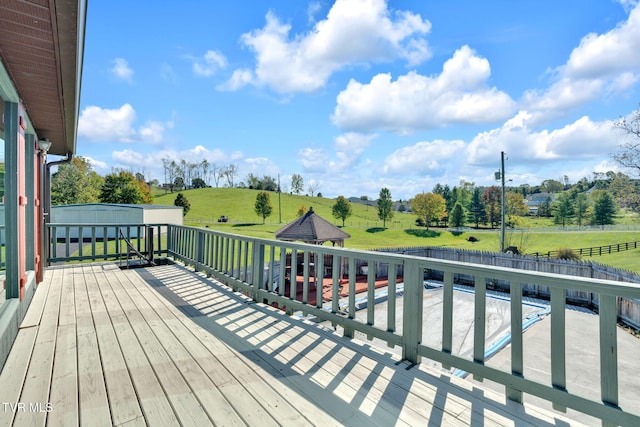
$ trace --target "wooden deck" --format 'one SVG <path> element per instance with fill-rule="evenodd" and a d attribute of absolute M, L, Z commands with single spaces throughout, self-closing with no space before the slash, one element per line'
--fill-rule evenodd
<path fill-rule="evenodd" d="M 354 426 L 483 425 L 566 425 L 574 424 L 551 413 L 505 400 L 504 396 L 422 366 L 410 366 L 393 355 L 356 340 L 348 340 L 316 325 L 288 317 L 281 310 L 255 303 L 178 264 L 122 271 L 114 263 L 74 265 L 50 268 L 38 289 L 0 378 L 0 426 L 73 425 L 102 426 L 167 425 L 200 426 L 350 425 Z"/>

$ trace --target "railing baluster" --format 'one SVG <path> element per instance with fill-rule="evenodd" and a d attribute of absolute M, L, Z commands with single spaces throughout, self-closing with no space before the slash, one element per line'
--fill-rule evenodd
<path fill-rule="evenodd" d="M 268 282 L 266 288 L 266 290 L 271 291 L 273 291 L 274 284 L 274 280 L 275 258 L 275 247 L 274 245 L 270 245 L 269 254 L 269 265 L 268 269 L 269 273 L 268 278 Z"/>
<path fill-rule="evenodd" d="M 78 250 L 80 258 L 82 258 L 83 252 L 83 226 L 80 226 L 78 229 Z"/>
<path fill-rule="evenodd" d="M 511 338 L 511 370 L 512 374 L 517 376 L 522 377 L 524 371 L 523 360 L 523 336 L 522 291 L 522 284 L 518 282 L 510 282 L 510 286 Z M 508 398 L 518 403 L 522 403 L 522 391 L 507 386 L 506 393 Z"/>
<path fill-rule="evenodd" d="M 96 231 L 95 227 L 91 227 L 91 255 L 92 259 L 95 259 L 96 257 Z"/>
<path fill-rule="evenodd" d="M 278 295 L 283 296 L 285 292 L 286 278 L 287 270 L 286 261 L 287 255 L 286 251 L 286 247 L 282 246 L 280 248 L 280 266 L 278 286 Z"/>
<path fill-rule="evenodd" d="M 309 263 L 310 263 L 309 251 L 305 250 L 303 253 L 303 281 L 302 286 L 303 288 L 302 301 L 304 304 L 308 304 L 309 282 L 309 273 L 310 267 Z"/>
<path fill-rule="evenodd" d="M 295 300 L 297 296 L 297 253 L 296 249 L 293 249 L 291 259 L 291 269 L 290 292 L 290 296 L 289 294 L 290 299 Z"/>
<path fill-rule="evenodd" d="M 348 260 L 348 315 L 349 319 L 355 319 L 356 314 L 355 303 L 356 279 L 356 259 L 352 254 Z M 344 328 L 344 336 L 351 338 L 353 338 L 355 332 L 353 328 L 346 326 Z"/>
<path fill-rule="evenodd" d="M 340 273 L 341 257 L 333 253 L 332 258 L 332 287 L 331 291 L 332 305 L 332 312 L 336 314 L 339 310 L 341 284 L 340 281 Z M 322 307 L 323 289 L 322 284 L 318 292 L 318 307 Z M 323 266 L 322 271 L 324 274 L 324 254 L 323 257 Z"/>
<path fill-rule="evenodd" d="M 551 372 L 552 386 L 556 389 L 566 391 L 566 353 L 565 348 L 566 332 L 565 317 L 566 295 L 565 289 L 554 287 L 551 290 Z M 553 408 L 560 411 L 564 411 L 567 409 L 562 405 L 554 403 Z"/>
<path fill-rule="evenodd" d="M 66 227 L 65 230 L 65 257 L 68 258 L 70 257 L 70 231 L 69 227 Z"/>
<path fill-rule="evenodd" d="M 617 322 L 616 297 L 608 295 L 600 294 L 599 306 L 600 346 L 600 360 L 601 398 L 604 403 L 614 406 L 618 406 L 618 383 L 617 342 Z"/>
<path fill-rule="evenodd" d="M 388 293 L 387 300 L 387 331 L 392 333 L 396 331 L 396 296 L 397 274 L 397 270 L 398 266 L 394 263 L 390 263 L 388 273 L 388 285 L 387 289 Z"/>
<path fill-rule="evenodd" d="M 442 351 L 450 355 L 452 351 L 453 323 L 453 278 L 454 276 L 452 271 L 445 271 L 443 279 L 443 300 L 442 319 L 443 323 L 442 336 Z M 443 365 L 443 368 L 448 369 L 451 367 L 447 365 Z"/>
<path fill-rule="evenodd" d="M 376 268 L 376 262 L 372 259 L 368 259 L 367 278 L 367 325 L 375 325 L 375 282 L 377 273 Z"/>
<path fill-rule="evenodd" d="M 419 354 L 419 349 L 422 339 L 423 305 L 424 277 L 423 268 L 421 264 L 418 260 L 410 259 L 405 262 L 405 269 L 404 273 L 405 283 L 405 294 L 403 306 L 403 328 L 402 357 L 412 363 L 419 363 L 421 358 Z"/>
<path fill-rule="evenodd" d="M 478 275 L 475 276 L 474 309 L 474 335 L 473 362 L 483 365 L 485 360 L 485 344 L 486 308 L 486 277 Z M 484 380 L 482 376 L 474 374 L 474 379 L 480 381 Z"/>

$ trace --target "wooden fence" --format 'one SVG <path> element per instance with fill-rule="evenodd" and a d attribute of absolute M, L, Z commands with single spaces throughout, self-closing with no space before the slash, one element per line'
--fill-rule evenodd
<path fill-rule="evenodd" d="M 532 271 L 622 282 L 640 283 L 640 274 L 591 261 L 557 259 L 524 255 L 502 254 L 494 252 L 467 250 L 439 247 L 407 247 L 403 248 L 395 248 L 375 249 L 375 251 L 439 259 L 467 263 L 509 268 Z M 619 320 L 640 331 L 640 299 L 631 299 L 619 298 L 617 302 Z M 566 296 L 568 303 L 599 309 L 599 299 L 597 294 L 568 288 Z M 548 287 L 533 283 L 525 284 L 521 287 L 524 295 L 545 299 L 549 299 L 552 293 Z M 453 280 L 457 283 L 474 286 L 474 277 L 462 274 L 456 274 Z M 497 280 L 488 284 L 489 288 L 509 292 L 509 282 Z M 434 270 L 428 273 L 430 278 L 436 280 L 443 280 L 442 272 Z M 377 268 L 384 270 L 384 265 Z"/>

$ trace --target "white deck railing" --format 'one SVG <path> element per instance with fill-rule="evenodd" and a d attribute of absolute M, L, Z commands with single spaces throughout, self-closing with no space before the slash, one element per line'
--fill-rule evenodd
<path fill-rule="evenodd" d="M 187 264 L 252 297 L 255 301 L 278 305 L 290 313 L 301 312 L 341 326 L 350 338 L 357 331 L 402 348 L 402 358 L 417 364 L 424 357 L 473 374 L 476 379 L 487 379 L 505 385 L 507 398 L 521 403 L 525 392 L 551 401 L 556 409 L 571 408 L 601 419 L 610 425 L 640 425 L 640 415 L 624 411 L 619 407 L 617 321 L 617 298 L 640 299 L 640 286 L 635 284 L 559 275 L 409 256 L 253 238 L 190 227 L 167 225 L 166 253 Z M 567 386 L 567 361 L 565 311 L 567 290 L 576 290 L 597 294 L 599 301 L 599 343 L 589 342 L 584 345 L 599 345 L 600 365 L 600 401 L 575 394 Z M 523 338 L 522 284 L 537 284 L 549 287 L 551 332 L 550 343 L 550 383 L 531 380 L 524 365 Z M 485 365 L 487 284 L 491 280 L 509 281 L 510 287 L 511 366 L 509 372 Z M 454 274 L 473 275 L 475 284 L 474 301 L 473 349 L 471 359 L 453 352 Z M 443 318 L 441 330 L 441 345 L 437 348 L 422 343 L 424 277 L 427 270 L 443 271 Z M 384 265 L 388 282 L 388 302 L 383 324 L 377 323 L 375 297 L 376 265 Z M 367 307 L 366 321 L 356 319 L 356 276 L 365 271 Z M 331 278 L 330 293 L 324 297 L 315 295 L 315 286 L 325 275 Z M 397 318 L 396 289 L 397 285 L 403 285 L 403 306 L 401 318 Z M 340 295 L 342 286 L 348 286 L 348 298 L 341 302 Z M 357 267 L 367 264 L 366 270 Z M 291 278 L 300 278 L 301 284 Z"/>

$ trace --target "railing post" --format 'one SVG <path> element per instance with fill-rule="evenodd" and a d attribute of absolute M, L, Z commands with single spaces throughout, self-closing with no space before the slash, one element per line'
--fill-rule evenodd
<path fill-rule="evenodd" d="M 402 358 L 416 364 L 419 363 L 421 358 L 418 353 L 418 348 L 421 343 L 422 335 L 423 305 L 423 293 L 424 289 L 423 268 L 418 260 L 406 260 L 404 268 L 405 290 L 404 300 L 403 319 Z"/>
<path fill-rule="evenodd" d="M 251 295 L 252 299 L 257 302 L 258 300 L 258 291 L 261 287 L 263 282 L 264 276 L 264 271 L 265 249 L 264 245 L 256 240 L 252 241 L 252 265 L 251 284 L 252 288 Z"/>

